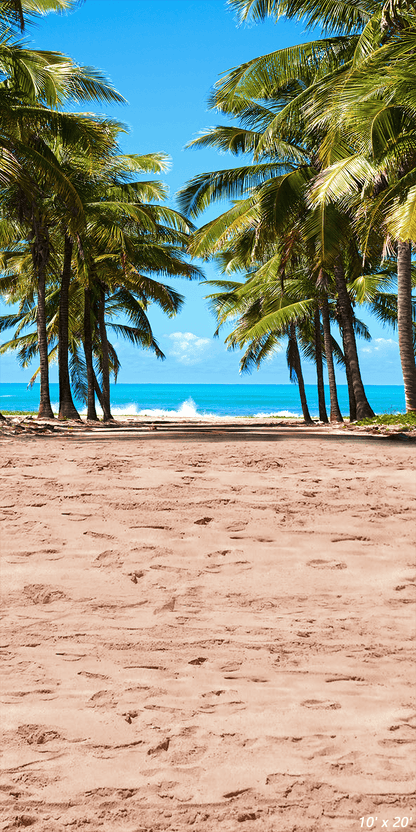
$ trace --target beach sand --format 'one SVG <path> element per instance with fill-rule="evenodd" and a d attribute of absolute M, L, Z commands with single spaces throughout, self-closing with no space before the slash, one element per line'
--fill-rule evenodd
<path fill-rule="evenodd" d="M 65 425 L 37 435 L 34 430 L 0 437 L 2 592 L 3 596 L 1 710 L 3 730 L 0 805 L 2 830 L 31 826 L 37 832 L 79 829 L 108 832 L 151 832 L 162 830 L 294 832 L 360 830 L 372 815 L 376 828 L 414 817 L 408 828 L 416 827 L 415 776 L 416 707 L 414 659 L 416 580 L 415 527 L 416 505 L 416 443 L 402 434 L 394 439 L 347 431 L 226 421 L 149 425 L 144 421 L 112 428 Z"/>

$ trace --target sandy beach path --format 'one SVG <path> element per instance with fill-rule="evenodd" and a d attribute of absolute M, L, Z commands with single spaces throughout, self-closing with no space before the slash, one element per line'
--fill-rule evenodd
<path fill-rule="evenodd" d="M 414 660 L 416 581 L 415 528 L 416 509 L 415 442 L 302 431 L 178 425 L 153 432 L 144 427 L 5 438 L 0 441 L 0 527 L 2 564 L 1 707 L 2 721 L 1 830 L 31 827 L 37 832 L 79 829 L 118 832 L 246 830 L 250 832 L 341 832 L 363 828 L 360 818 L 389 819 L 388 830 L 397 818 L 414 817 L 408 828 L 416 828 L 415 774 L 416 708 Z"/>

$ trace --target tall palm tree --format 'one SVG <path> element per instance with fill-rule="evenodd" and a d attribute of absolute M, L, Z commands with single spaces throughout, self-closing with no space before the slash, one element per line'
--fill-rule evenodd
<path fill-rule="evenodd" d="M 260 103 L 238 95 L 228 101 L 227 112 L 239 116 L 241 127 L 216 127 L 204 132 L 202 136 L 191 142 L 191 146 L 210 145 L 236 153 L 249 151 L 253 156 L 253 165 L 198 175 L 179 192 L 180 206 L 195 216 L 213 200 L 245 193 L 248 201 L 239 203 L 240 208 L 226 212 L 195 235 L 195 241 L 190 248 L 195 256 L 210 247 L 212 252 L 244 227 L 251 227 L 257 217 L 259 224 L 257 233 L 265 234 L 275 245 L 279 245 L 279 238 L 288 240 L 286 256 L 290 256 L 293 234 L 287 235 L 287 229 L 303 226 L 304 245 L 314 253 L 316 233 L 313 224 L 308 218 L 306 199 L 308 189 L 318 170 L 314 158 L 317 152 L 316 137 L 308 133 L 306 123 L 299 121 L 289 140 L 271 132 L 265 144 L 265 137 L 275 120 L 274 113 L 281 112 L 284 102 L 297 97 L 297 90 L 286 83 L 279 88 L 282 97 L 284 87 L 287 93 L 283 103 L 275 91 L 273 77 L 268 77 L 269 90 L 262 89 L 267 101 Z M 341 300 L 340 307 L 345 344 L 345 353 L 359 419 L 374 415 L 367 399 L 361 377 L 356 347 L 351 308 L 341 264 L 339 268 L 338 292 Z M 325 237 L 331 241 L 331 249 L 317 263 L 312 253 L 309 270 L 316 273 L 324 267 L 334 269 L 334 262 L 345 245 L 345 231 L 348 227 L 347 217 L 341 224 L 329 217 L 325 225 Z M 333 393 L 333 415 L 340 419 L 339 408 L 335 408 L 335 397 Z M 330 385 L 334 379 L 329 361 Z M 271 159 L 266 163 L 264 157 Z"/>
<path fill-rule="evenodd" d="M 329 205 L 333 203 L 348 205 L 351 214 L 355 215 L 356 230 L 365 256 L 371 258 L 374 230 L 385 245 L 385 251 L 396 252 L 397 262 L 399 342 L 407 411 L 416 411 L 416 371 L 412 323 L 412 299 L 411 244 L 416 242 L 416 226 L 412 227 L 411 217 L 416 203 L 414 196 L 416 177 L 416 108 L 402 107 L 393 100 L 389 105 L 370 89 L 362 106 L 356 103 L 342 114 L 343 135 L 353 132 L 350 145 L 341 149 L 338 160 L 323 170 L 317 179 L 312 198 L 312 204 Z M 357 126 L 357 113 L 361 114 Z"/>
<path fill-rule="evenodd" d="M 70 226 L 77 229 L 83 221 L 82 203 L 51 147 L 52 130 L 49 135 L 49 140 L 34 132 L 32 124 L 19 148 L 14 147 L 14 156 L 20 160 L 24 169 L 25 185 L 18 179 L 3 190 L 1 202 L 2 217 L 15 217 L 20 225 L 20 239 L 30 239 L 34 272 L 37 277 L 38 302 L 37 307 L 37 325 L 41 372 L 40 376 L 40 403 L 39 418 L 53 418 L 49 390 L 48 357 L 45 304 L 48 263 L 51 252 L 51 231 L 57 220 L 56 201 L 60 202 L 65 208 Z M 101 123 L 86 116 L 77 117 L 69 114 L 60 114 L 61 124 L 70 129 L 59 132 L 67 145 L 75 144 L 82 147 L 84 153 L 89 151 L 92 141 L 99 147 L 108 149 L 110 132 L 106 120 Z"/>
<path fill-rule="evenodd" d="M 88 418 L 95 418 L 95 392 L 99 397 L 106 421 L 111 419 L 109 389 L 110 373 L 118 370 L 118 358 L 107 336 L 108 328 L 135 344 L 151 349 L 160 357 L 164 357 L 154 337 L 146 312 L 151 303 L 155 303 L 169 316 L 175 315 L 182 303 L 181 295 L 155 277 L 163 275 L 182 276 L 192 279 L 201 277 L 200 270 L 185 260 L 190 226 L 176 211 L 147 200 L 164 198 L 166 187 L 157 181 L 130 181 L 133 174 L 162 171 L 169 160 L 162 154 L 124 155 L 114 154 L 97 158 L 92 177 L 89 162 L 80 152 L 76 158 L 73 148 L 59 146 L 58 161 L 81 201 L 85 222 L 74 226 L 63 201 L 52 196 L 47 203 L 51 253 L 45 285 L 49 296 L 45 298 L 46 335 L 50 358 L 56 351 L 53 341 L 58 339 L 60 395 L 60 418 L 77 418 L 77 413 L 72 400 L 68 364 L 68 349 L 71 357 L 72 377 L 76 387 L 88 400 Z M 30 334 L 12 339 L 4 348 L 21 348 L 21 360 L 27 363 L 39 343 Z M 34 295 L 29 314 L 27 309 L 28 287 L 23 285 L 22 305 L 17 318 L 7 318 L 8 325 L 18 325 L 20 333 L 23 325 L 33 323 Z M 12 226 L 8 237 L 10 269 L 17 263 L 13 251 L 16 229 Z M 19 268 L 20 281 L 30 271 L 33 281 L 36 274 L 32 260 L 28 265 L 27 256 Z M 127 314 L 131 325 L 115 323 L 111 318 L 118 313 Z M 80 341 L 84 341 L 85 364 L 81 361 L 78 349 Z M 102 390 L 98 386 L 97 376 L 102 380 Z M 86 372 L 86 384 L 82 379 Z"/>
<path fill-rule="evenodd" d="M 41 403 L 39 413 L 41 417 L 53 418 L 49 394 L 47 347 L 45 312 L 45 277 L 50 250 L 49 231 L 45 207 L 52 191 L 65 202 L 74 223 L 82 215 L 82 206 L 73 187 L 63 172 L 51 149 L 48 139 L 59 136 L 64 144 L 82 143 L 86 154 L 90 153 L 96 142 L 108 143 L 107 130 L 87 116 L 75 116 L 57 111 L 66 100 L 87 100 L 96 99 L 120 102 L 124 100 L 100 73 L 76 65 L 61 54 L 26 50 L 2 30 L 0 25 L 0 71 L 5 75 L 0 90 L 0 183 L 15 189 L 15 203 L 20 221 L 25 223 L 32 242 L 32 258 L 38 274 L 38 338 L 41 362 Z M 6 4 L 3 25 L 8 15 L 20 10 L 38 11 L 67 7 L 68 3 L 37 3 L 26 0 L 23 4 Z"/>
<path fill-rule="evenodd" d="M 390 0 L 382 5 L 377 3 L 327 2 L 320 0 L 298 0 L 294 3 L 283 0 L 229 0 L 229 5 L 236 10 L 241 19 L 264 19 L 268 14 L 276 18 L 282 15 L 301 18 L 311 25 L 319 21 L 327 31 L 348 34 L 362 31 L 355 48 L 353 63 L 345 65 L 337 78 L 329 75 L 320 82 L 314 97 L 304 104 L 310 124 L 326 130 L 321 153 L 323 167 L 330 165 L 320 176 L 320 188 L 335 190 L 342 201 L 351 189 L 371 188 L 373 199 L 383 192 L 373 206 L 365 205 L 365 220 L 382 217 L 386 240 L 389 233 L 396 237 L 399 309 L 399 344 L 408 410 L 416 410 L 416 369 L 413 345 L 411 271 L 411 242 L 416 240 L 416 223 L 412 222 L 416 202 L 414 138 L 414 129 L 416 109 L 414 61 L 414 51 L 416 40 L 416 17 L 413 4 L 400 0 Z M 232 85 L 227 78 L 226 93 L 229 97 Z M 408 129 L 403 129 L 403 118 L 408 124 Z M 255 75 L 256 66 L 250 72 Z"/>

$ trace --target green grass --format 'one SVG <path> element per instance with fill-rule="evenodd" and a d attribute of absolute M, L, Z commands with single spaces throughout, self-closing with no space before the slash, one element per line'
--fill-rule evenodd
<path fill-rule="evenodd" d="M 36 411 L 13 411 L 3 410 L 1 411 L 4 416 L 34 416 L 38 415 Z"/>
<path fill-rule="evenodd" d="M 409 427 L 416 427 L 416 412 L 408 412 L 410 413 L 388 414 L 384 414 L 362 420 L 355 423 L 358 425 L 399 425 Z"/>

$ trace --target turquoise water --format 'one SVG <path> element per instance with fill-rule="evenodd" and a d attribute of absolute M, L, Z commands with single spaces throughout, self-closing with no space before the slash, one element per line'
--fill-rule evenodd
<path fill-rule="evenodd" d="M 122 414 L 133 415 L 144 415 L 154 418 L 165 416 L 180 417 L 204 415 L 223 416 L 302 416 L 297 385 L 270 385 L 248 384 L 233 385 L 195 384 L 112 384 L 111 393 L 112 409 L 115 417 Z M 0 411 L 37 411 L 39 403 L 39 384 L 28 390 L 25 384 L 4 384 L 0 385 Z M 403 412 L 405 408 L 404 388 L 400 386 L 369 386 L 365 389 L 372 408 L 377 413 Z M 319 416 L 316 386 L 307 384 L 306 391 L 311 416 Z M 348 414 L 348 391 L 346 385 L 340 385 L 338 389 L 341 409 L 344 414 Z M 56 411 L 59 397 L 58 384 L 51 384 L 51 400 Z M 329 410 L 329 391 L 326 387 L 327 406 Z"/>

